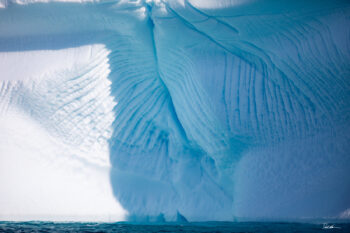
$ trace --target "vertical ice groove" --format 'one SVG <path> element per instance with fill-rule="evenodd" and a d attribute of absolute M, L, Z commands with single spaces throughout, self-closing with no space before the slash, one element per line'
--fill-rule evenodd
<path fill-rule="evenodd" d="M 170 99 L 170 104 L 171 112 L 174 113 L 173 117 L 176 122 L 177 122 L 179 129 L 183 135 L 185 140 L 187 140 L 186 132 L 185 132 L 181 123 L 178 118 L 176 111 L 176 110 L 173 105 L 174 105 L 173 102 L 171 94 L 168 87 L 163 79 L 162 74 L 161 76 L 159 65 L 160 65 L 158 51 L 157 43 L 157 39 L 155 34 L 156 32 L 155 23 L 153 17 L 154 17 L 152 13 L 153 6 L 148 5 L 149 17 L 149 23 L 151 28 L 151 32 L 152 48 L 154 49 L 154 53 L 156 65 L 156 70 L 157 76 Z"/>

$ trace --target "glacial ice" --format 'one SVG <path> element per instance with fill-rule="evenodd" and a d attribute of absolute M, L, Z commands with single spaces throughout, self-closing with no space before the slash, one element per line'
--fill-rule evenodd
<path fill-rule="evenodd" d="M 193 221 L 251 219 L 291 219 L 333 217 L 342 217 L 350 207 L 350 16 L 350 5 L 348 1 L 306 0 L 302 1 L 236 0 L 108 0 L 104 1 L 80 0 L 0 0 L 0 220 L 78 220 L 113 221 L 126 219 L 140 221 Z"/>

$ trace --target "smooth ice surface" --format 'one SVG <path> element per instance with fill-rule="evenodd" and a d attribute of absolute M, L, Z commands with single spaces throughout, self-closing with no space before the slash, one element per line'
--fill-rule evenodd
<path fill-rule="evenodd" d="M 0 218 L 15 220 L 27 219 L 56 220 L 107 220 L 194 221 L 248 219 L 297 219 L 326 217 L 347 218 L 350 206 L 350 124 L 350 4 L 346 1 L 305 1 L 206 0 L 72 1 L 0 0 Z"/>

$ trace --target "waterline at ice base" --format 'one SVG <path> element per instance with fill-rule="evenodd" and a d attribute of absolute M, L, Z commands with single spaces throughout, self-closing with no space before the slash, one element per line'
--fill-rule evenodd
<path fill-rule="evenodd" d="M 33 220 L 52 221 L 134 221 L 166 222 L 171 221 L 304 220 L 325 218 L 350 221 L 350 1 L 305 0 L 301 1 L 241 0 L 0 0 L 0 220 L 21 221 Z"/>

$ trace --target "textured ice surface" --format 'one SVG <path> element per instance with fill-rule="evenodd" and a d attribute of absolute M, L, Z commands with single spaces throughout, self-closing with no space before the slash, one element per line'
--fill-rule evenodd
<path fill-rule="evenodd" d="M 237 217 L 246 218 L 306 218 L 343 216 L 350 207 L 350 134 L 350 21 L 350 4 L 346 1 L 257 1 L 251 0 L 149 1 L 9 1 L 0 1 L 0 182 L 0 216 L 4 219 L 85 219 L 121 220 L 128 216 L 132 220 L 191 220 L 232 220 Z"/>

